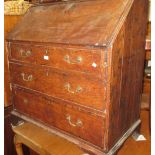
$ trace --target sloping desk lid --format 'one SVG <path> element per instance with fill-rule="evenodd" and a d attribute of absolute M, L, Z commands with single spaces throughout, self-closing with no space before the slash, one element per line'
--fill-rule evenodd
<path fill-rule="evenodd" d="M 43 42 L 61 44 L 77 45 L 92 46 L 104 46 L 108 45 L 112 41 L 116 34 L 119 28 L 123 22 L 123 20 L 127 14 L 127 11 L 131 5 L 133 0 L 88 0 L 86 1 L 64 2 L 62 3 L 54 4 L 38 5 L 30 8 L 30 9 L 23 18 L 19 24 L 17 24 L 13 31 L 9 35 L 7 39 L 9 40 L 24 41 L 28 41 Z"/>

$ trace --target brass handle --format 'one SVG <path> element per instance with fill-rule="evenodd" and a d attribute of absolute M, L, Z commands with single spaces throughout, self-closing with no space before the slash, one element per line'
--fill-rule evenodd
<path fill-rule="evenodd" d="M 74 60 L 71 59 L 69 55 L 65 55 L 64 58 L 65 61 L 70 64 L 77 64 L 82 62 L 82 58 L 79 56 Z"/>
<path fill-rule="evenodd" d="M 66 90 L 67 88 L 67 91 L 73 94 L 78 93 L 79 93 L 83 90 L 82 87 L 78 86 L 77 87 L 75 91 L 71 90 L 71 85 L 68 83 L 67 82 L 64 86 Z"/>
<path fill-rule="evenodd" d="M 76 122 L 77 123 L 72 123 L 71 118 L 70 114 L 69 116 L 68 114 L 66 117 L 66 120 L 68 120 L 68 122 L 71 126 L 76 127 L 80 127 L 84 124 L 83 123 L 79 118 Z"/>
<path fill-rule="evenodd" d="M 23 81 L 25 81 L 29 82 L 33 80 L 33 76 L 31 75 L 26 76 L 25 73 L 21 73 L 21 75 L 23 79 Z"/>
<path fill-rule="evenodd" d="M 22 48 L 20 51 L 21 56 L 23 57 L 27 57 L 31 56 L 32 52 L 30 50 L 26 51 L 25 52 Z"/>

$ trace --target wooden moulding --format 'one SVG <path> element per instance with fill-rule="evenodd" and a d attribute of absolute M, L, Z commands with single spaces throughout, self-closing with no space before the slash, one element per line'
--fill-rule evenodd
<path fill-rule="evenodd" d="M 75 139 L 72 135 L 71 137 L 70 135 L 63 132 L 61 132 L 58 130 L 50 127 L 50 129 L 48 126 L 44 125 L 41 123 L 37 122 L 30 118 L 15 111 L 12 111 L 11 113 L 16 116 L 19 117 L 24 120 L 32 123 L 38 126 L 43 128 L 48 131 L 56 135 L 66 139 L 73 143 L 77 145 L 82 149 L 89 151 L 95 154 L 96 155 L 113 155 L 121 146 L 127 139 L 135 130 L 135 129 L 140 125 L 141 121 L 139 118 L 126 132 L 109 151 L 109 152 L 106 153 L 94 146 L 90 144 L 83 140 L 76 138 Z"/>

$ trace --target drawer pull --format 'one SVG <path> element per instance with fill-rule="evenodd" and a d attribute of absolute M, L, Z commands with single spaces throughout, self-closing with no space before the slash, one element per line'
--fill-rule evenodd
<path fill-rule="evenodd" d="M 20 51 L 21 56 L 23 57 L 27 57 L 31 56 L 32 52 L 30 50 L 26 51 L 25 52 L 22 48 Z"/>
<path fill-rule="evenodd" d="M 82 91 L 82 87 L 78 86 L 77 87 L 75 91 L 71 90 L 71 85 L 68 83 L 67 82 L 64 86 L 66 90 L 67 88 L 67 91 L 73 94 L 78 93 L 80 93 Z"/>
<path fill-rule="evenodd" d="M 71 118 L 70 114 L 69 116 L 68 114 L 66 117 L 66 120 L 68 120 L 69 124 L 74 127 L 81 127 L 83 124 L 81 120 L 79 118 L 76 123 L 72 123 Z"/>
<path fill-rule="evenodd" d="M 25 81 L 29 82 L 33 80 L 33 76 L 32 75 L 28 75 L 26 78 L 26 75 L 23 73 L 21 73 L 21 74 L 23 81 Z"/>
<path fill-rule="evenodd" d="M 77 64 L 82 62 L 82 58 L 79 56 L 74 60 L 71 59 L 69 55 L 65 55 L 64 58 L 65 61 L 69 64 Z"/>

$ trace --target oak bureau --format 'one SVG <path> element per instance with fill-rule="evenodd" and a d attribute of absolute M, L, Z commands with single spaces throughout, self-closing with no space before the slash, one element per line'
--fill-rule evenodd
<path fill-rule="evenodd" d="M 70 1 L 38 4 L 30 8 L 21 21 L 7 37 L 7 47 L 9 62 L 10 79 L 11 81 L 10 86 L 12 94 L 12 102 L 14 107 L 13 114 L 26 120 L 48 129 L 55 134 L 65 138 L 74 143 L 91 154 L 102 155 L 107 155 L 114 154 L 131 133 L 137 129 L 140 124 L 140 100 L 141 96 L 145 48 L 145 40 L 147 17 L 147 0 L 85 0 L 81 1 Z"/>

